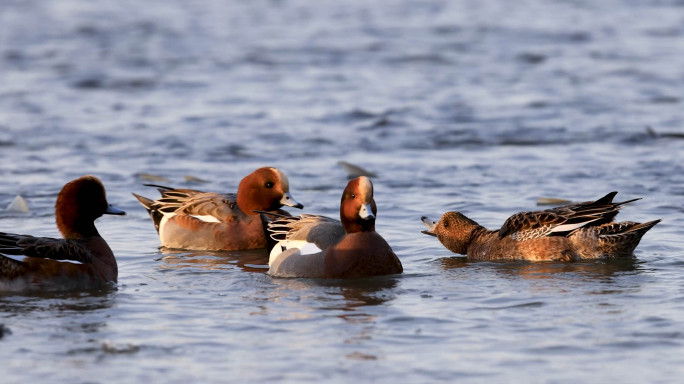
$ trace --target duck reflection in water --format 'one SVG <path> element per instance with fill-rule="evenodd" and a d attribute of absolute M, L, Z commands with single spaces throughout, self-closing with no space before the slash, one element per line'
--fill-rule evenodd
<path fill-rule="evenodd" d="M 345 336 L 342 342 L 347 345 L 354 345 L 364 346 L 359 350 L 354 350 L 353 346 L 345 356 L 348 360 L 375 360 L 380 357 L 368 352 L 367 343 L 378 335 L 378 317 L 383 311 L 377 308 L 395 299 L 399 278 L 394 276 L 384 276 L 371 278 L 353 279 L 272 279 L 274 285 L 269 291 L 269 297 L 273 300 L 286 302 L 293 307 L 287 310 L 287 317 L 281 320 L 306 320 L 319 317 L 330 317 L 329 313 L 341 320 L 346 328 Z"/>
<path fill-rule="evenodd" d="M 387 303 L 395 298 L 395 291 L 398 281 L 397 277 L 389 277 L 385 278 L 372 278 L 350 280 L 326 281 L 322 281 L 321 285 L 333 288 L 339 290 L 339 294 L 346 300 L 339 305 L 335 305 L 328 307 L 320 307 L 324 309 L 339 310 L 352 312 L 367 306 L 377 306 Z M 339 316 L 343 318 L 344 314 Z"/>
<path fill-rule="evenodd" d="M 269 254 L 267 249 L 259 249 L 235 251 L 191 251 L 165 248 L 161 248 L 162 257 L 160 258 L 164 263 L 160 268 L 165 269 L 195 268 L 209 270 L 225 269 L 232 265 L 236 265 L 243 270 L 249 272 L 267 272 Z"/>
<path fill-rule="evenodd" d="M 107 289 L 101 289 L 70 291 L 64 292 L 56 291 L 32 291 L 19 293 L 0 293 L 0 313 L 26 313 L 36 311 L 44 311 L 48 310 L 81 312 L 94 311 L 111 308 L 114 304 L 117 293 L 116 287 Z"/>
<path fill-rule="evenodd" d="M 440 263 L 443 269 L 455 271 L 462 268 L 466 269 L 475 268 L 493 268 L 497 273 L 509 278 L 522 277 L 526 279 L 550 279 L 562 277 L 562 275 L 576 275 L 581 276 L 581 280 L 603 280 L 610 282 L 613 277 L 625 274 L 638 274 L 642 272 L 641 262 L 634 258 L 608 259 L 597 261 L 590 261 L 569 263 L 563 262 L 529 262 L 525 261 L 507 262 L 482 262 L 470 261 L 464 257 L 445 257 L 440 259 Z"/>
<path fill-rule="evenodd" d="M 340 310 L 346 312 L 353 312 L 364 307 L 382 305 L 394 299 L 394 294 L 398 281 L 398 277 L 388 276 L 382 277 L 351 279 L 272 279 L 274 287 L 270 290 L 280 295 L 286 296 L 303 292 L 319 292 L 321 296 L 315 301 L 325 304 L 317 308 L 324 310 Z M 343 300 L 338 300 L 339 295 Z"/>
<path fill-rule="evenodd" d="M 25 329 L 26 321 L 31 323 L 47 315 L 50 319 L 50 326 L 45 330 L 51 338 L 60 339 L 66 334 L 92 334 L 85 343 L 89 345 L 100 342 L 96 334 L 108 328 L 108 311 L 114 306 L 118 294 L 115 288 L 106 289 L 69 291 L 65 292 L 55 291 L 31 291 L 19 293 L 0 293 L 0 312 L 3 316 L 0 320 L 0 330 L 4 329 L 5 335 L 9 335 L 18 328 Z"/>

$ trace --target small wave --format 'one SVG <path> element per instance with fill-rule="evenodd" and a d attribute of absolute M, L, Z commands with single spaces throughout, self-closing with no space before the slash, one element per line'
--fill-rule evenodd
<path fill-rule="evenodd" d="M 545 304 L 544 302 L 536 301 L 533 302 L 523 303 L 511 305 L 495 307 L 476 307 L 473 309 L 478 310 L 504 310 L 508 309 L 531 308 L 538 308 L 544 306 Z"/>
<path fill-rule="evenodd" d="M 100 89 L 105 90 L 146 90 L 151 89 L 157 86 L 157 81 L 154 79 L 141 77 L 139 78 L 134 77 L 114 79 L 102 76 L 87 76 L 74 80 L 71 84 L 75 89 L 90 90 L 96 90 Z"/>

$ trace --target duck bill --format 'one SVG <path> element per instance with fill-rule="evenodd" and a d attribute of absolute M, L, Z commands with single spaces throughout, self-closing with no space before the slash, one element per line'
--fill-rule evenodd
<path fill-rule="evenodd" d="M 293 199 L 289 192 L 284 192 L 283 196 L 279 202 L 283 205 L 295 208 L 302 209 L 304 206 L 300 203 Z"/>
<path fill-rule="evenodd" d="M 359 212 L 359 216 L 364 220 L 368 220 L 375 219 L 375 215 L 373 213 L 372 208 L 370 204 L 363 204 L 360 208 Z"/>
<path fill-rule="evenodd" d="M 435 233 L 436 225 L 437 227 L 437 222 L 434 221 L 425 216 L 424 215 L 421 219 L 423 223 L 428 229 L 426 230 L 421 231 L 421 233 L 433 236 L 437 236 Z"/>
<path fill-rule="evenodd" d="M 106 214 L 119 215 L 124 215 L 127 213 L 126 212 L 110 204 L 107 207 L 107 208 L 104 213 Z"/>

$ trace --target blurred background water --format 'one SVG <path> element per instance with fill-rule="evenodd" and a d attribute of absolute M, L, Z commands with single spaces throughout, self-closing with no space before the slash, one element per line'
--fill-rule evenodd
<path fill-rule="evenodd" d="M 3 383 L 50 382 L 85 383 L 163 381 L 168 382 L 436 382 L 676 382 L 684 373 L 684 249 L 682 245 L 684 49 L 684 2 L 678 0 L 394 1 L 165 1 L 1 0 L 0 17 L 0 209 L 20 193 L 28 202 L 30 213 L 0 211 L 0 230 L 57 237 L 52 206 L 62 184 L 85 173 L 97 174 L 107 186 L 109 200 L 130 214 L 99 219 L 98 228 L 115 252 L 120 266 L 119 288 L 110 292 L 0 296 L 0 371 Z M 377 228 L 404 262 L 404 275 L 357 281 L 275 279 L 265 275 L 266 251 L 220 253 L 163 251 L 147 214 L 129 193 L 155 196 L 156 191 L 141 185 L 156 174 L 155 183 L 215 191 L 235 192 L 239 179 L 261 165 L 279 166 L 289 176 L 294 197 L 306 206 L 304 211 L 335 216 L 346 177 L 339 160 L 356 163 L 378 174 L 374 181 L 379 214 Z M 446 210 L 459 210 L 487 227 L 496 228 L 513 212 L 536 209 L 537 197 L 593 200 L 612 190 L 619 190 L 618 200 L 644 197 L 621 211 L 621 220 L 664 220 L 644 237 L 633 261 L 570 263 L 468 263 L 450 253 L 433 238 L 420 234 L 422 215 L 437 217 Z"/>

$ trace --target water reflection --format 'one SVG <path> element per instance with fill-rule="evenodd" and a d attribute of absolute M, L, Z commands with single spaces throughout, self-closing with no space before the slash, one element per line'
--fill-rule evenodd
<path fill-rule="evenodd" d="M 469 263 L 466 257 L 443 257 L 439 259 L 443 269 L 447 270 L 472 266 L 473 261 Z"/>
<path fill-rule="evenodd" d="M 14 314 L 22 314 L 37 311 L 50 311 L 67 312 L 72 311 L 81 312 L 94 311 L 102 309 L 107 309 L 113 306 L 117 292 L 115 287 L 105 290 L 92 290 L 61 292 L 38 292 L 4 293 L 0 294 L 0 311 L 3 315 Z"/>
<path fill-rule="evenodd" d="M 575 262 L 469 262 L 462 260 L 450 260 L 440 259 L 443 268 L 449 272 L 449 276 L 475 286 L 480 284 L 493 294 L 484 297 L 482 302 L 475 308 L 489 310 L 493 309 L 504 310 L 526 308 L 541 308 L 571 297 L 576 298 L 585 297 L 586 302 L 600 307 L 612 306 L 613 300 L 619 299 L 627 294 L 639 294 L 651 279 L 649 269 L 643 266 L 636 258 Z"/>
<path fill-rule="evenodd" d="M 335 327 L 337 335 L 332 343 L 338 344 L 337 349 L 346 360 L 378 360 L 382 351 L 373 347 L 382 331 L 383 306 L 396 298 L 399 279 L 395 277 L 383 277 L 345 280 L 341 279 L 321 279 L 271 278 L 272 286 L 265 292 L 269 303 L 264 309 L 256 314 L 268 317 L 276 316 L 279 324 L 284 327 L 289 327 L 294 333 L 301 333 L 301 329 L 329 327 Z"/>
<path fill-rule="evenodd" d="M 642 263 L 635 258 L 614 259 L 576 262 L 481 262 L 468 261 L 465 257 L 446 257 L 440 259 L 441 267 L 446 270 L 456 270 L 460 268 L 471 268 L 475 266 L 491 266 L 495 272 L 508 278 L 513 277 L 522 277 L 526 279 L 551 279 L 566 274 L 578 275 L 588 279 L 611 281 L 613 277 L 625 273 L 640 274 L 643 270 Z"/>
<path fill-rule="evenodd" d="M 103 314 L 110 310 L 114 305 L 118 294 L 114 288 L 107 290 L 69 292 L 65 293 L 45 292 L 15 294 L 11 295 L 5 294 L 0 297 L 0 327 L 9 332 L 2 332 L 6 335 L 12 334 L 14 329 L 20 328 L 24 333 L 29 328 L 31 333 L 47 333 L 53 338 L 59 339 L 68 338 L 72 335 L 88 334 L 89 339 L 98 338 L 94 335 L 107 328 L 107 319 Z M 22 341 L 12 338 L 7 348 L 12 348 L 16 344 L 18 348 L 24 348 Z M 39 328 L 32 328 L 30 324 L 35 324 Z M 48 327 L 42 326 L 49 323 Z"/>
<path fill-rule="evenodd" d="M 322 305 L 317 305 L 315 309 L 326 310 L 335 310 L 345 312 L 355 312 L 364 307 L 371 307 L 381 305 L 393 300 L 396 296 L 395 290 L 398 283 L 398 277 L 384 276 L 382 277 L 355 279 L 309 279 L 287 278 L 273 278 L 274 287 L 270 291 L 272 297 L 280 299 L 301 294 L 314 295 L 313 299 Z M 339 318 L 346 318 L 347 314 L 340 314 Z"/>
<path fill-rule="evenodd" d="M 372 343 L 378 333 L 377 326 L 381 319 L 382 311 L 379 307 L 395 299 L 398 281 L 397 277 L 384 277 L 345 280 L 339 279 L 273 279 L 276 286 L 270 291 L 272 300 L 282 301 L 286 298 L 292 298 L 286 302 L 295 307 L 288 311 L 288 320 L 302 320 L 320 317 L 327 318 L 331 316 L 343 321 L 338 326 L 345 328 L 345 335 L 341 341 L 343 344 L 355 346 L 344 356 L 351 360 L 374 360 L 379 357 L 367 350 L 368 342 Z"/>
<path fill-rule="evenodd" d="M 210 270 L 224 269 L 230 265 L 236 265 L 245 271 L 250 272 L 259 272 L 264 273 L 268 271 L 268 263 L 269 253 L 267 249 L 246 250 L 238 251 L 190 251 L 162 248 L 159 249 L 163 255 L 161 259 L 164 263 L 161 268 L 166 269 L 195 268 Z"/>
<path fill-rule="evenodd" d="M 335 290 L 336 294 L 341 296 L 344 300 L 336 300 L 329 305 L 319 306 L 320 311 L 340 311 L 336 316 L 351 327 L 343 340 L 343 344 L 358 346 L 359 350 L 351 351 L 344 356 L 350 360 L 376 360 L 380 357 L 368 351 L 367 345 L 378 333 L 377 329 L 378 313 L 373 309 L 395 299 L 398 277 L 377 277 L 373 278 L 346 280 L 335 280 L 320 282 L 323 286 Z"/>
<path fill-rule="evenodd" d="M 640 269 L 635 259 L 629 259 L 579 262 L 569 263 L 546 262 L 538 263 L 506 263 L 497 268 L 497 272 L 505 275 L 514 276 L 521 276 L 527 279 L 547 279 L 554 278 L 562 274 L 571 274 L 581 276 L 588 279 L 597 279 L 599 280 L 608 279 L 625 272 L 629 272 L 640 273 Z"/>
<path fill-rule="evenodd" d="M 319 309 L 330 310 L 354 311 L 366 306 L 375 306 L 384 304 L 394 299 L 396 295 L 395 290 L 399 279 L 395 277 L 377 277 L 373 278 L 355 279 L 344 280 L 340 279 L 328 280 L 317 280 L 321 286 L 335 289 L 342 297 L 344 301 L 332 306 L 325 306 Z M 339 316 L 344 318 L 344 315 Z"/>
<path fill-rule="evenodd" d="M 443 270 L 457 273 L 459 279 L 471 279 L 473 274 L 479 275 L 484 274 L 481 278 L 497 280 L 501 278 L 517 282 L 521 277 L 525 280 L 542 282 L 546 280 L 545 286 L 564 291 L 573 286 L 583 286 L 586 293 L 597 294 L 624 293 L 626 289 L 631 290 L 638 289 L 639 284 L 634 284 L 639 281 L 630 277 L 631 284 L 624 286 L 624 280 L 620 277 L 637 275 L 646 271 L 641 262 L 634 258 L 599 260 L 576 262 L 479 262 L 468 261 L 462 257 L 456 258 L 452 257 L 439 259 Z M 605 284 L 611 284 L 607 290 Z"/>

